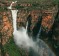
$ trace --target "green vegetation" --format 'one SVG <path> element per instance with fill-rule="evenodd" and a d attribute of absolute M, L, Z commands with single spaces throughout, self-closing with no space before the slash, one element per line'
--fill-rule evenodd
<path fill-rule="evenodd" d="M 22 2 L 29 3 L 35 3 L 36 2 L 40 4 L 44 4 L 42 3 L 49 4 L 46 2 L 52 2 L 56 4 L 59 2 L 59 0 L 7 0 L 10 1 L 18 1 L 20 4 L 21 2 L 24 3 Z M 1 0 L 4 2 L 6 0 Z"/>
<path fill-rule="evenodd" d="M 16 2 L 20 4 L 21 2 L 22 4 L 25 3 L 29 4 L 28 3 L 33 5 L 31 7 L 21 6 L 18 5 L 14 7 L 17 9 L 25 9 L 29 10 L 36 9 L 45 9 L 50 8 L 56 5 L 58 5 L 59 1 L 59 0 L 16 0 L 19 2 Z M 10 1 L 17 1 L 15 0 L 7 0 Z M 7 10 L 6 6 L 4 9 L 5 10 Z M 3 3 L 5 0 L 2 0 Z M 0 8 L 0 10 L 1 10 L 1 9 Z"/>
<path fill-rule="evenodd" d="M 0 11 L 3 11 L 3 9 L 4 8 L 0 7 Z"/>
<path fill-rule="evenodd" d="M 0 11 L 3 12 L 3 11 L 7 11 L 7 7 L 5 5 L 4 7 L 0 7 Z"/>
<path fill-rule="evenodd" d="M 48 1 L 48 0 L 7 0 L 10 1 L 14 1 L 25 2 L 41 2 Z M 58 2 L 59 0 L 50 0 L 49 1 L 53 1 Z M 5 0 L 3 0 L 3 1 L 4 1 Z"/>
<path fill-rule="evenodd" d="M 17 47 L 14 42 L 13 38 L 11 38 L 8 43 L 7 42 L 4 46 L 5 53 L 6 51 L 9 55 L 10 56 L 26 56 L 25 52 L 26 51 L 22 49 Z"/>
<path fill-rule="evenodd" d="M 12 36 L 10 40 L 9 38 L 8 44 L 7 42 L 4 46 L 4 51 L 8 53 L 9 55 L 10 56 L 26 56 L 25 50 L 22 48 L 18 48 L 13 39 L 13 38 Z"/>
<path fill-rule="evenodd" d="M 15 44 L 12 38 L 11 40 L 10 38 L 9 43 L 7 43 L 4 47 L 5 51 L 8 52 L 9 55 L 12 56 L 21 56 L 19 49 Z"/>
<path fill-rule="evenodd" d="M 24 6 L 15 6 L 15 8 L 19 9 L 20 8 L 24 8 Z"/>

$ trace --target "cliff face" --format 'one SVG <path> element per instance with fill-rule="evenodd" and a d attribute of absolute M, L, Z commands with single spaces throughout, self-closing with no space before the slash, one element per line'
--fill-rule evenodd
<path fill-rule="evenodd" d="M 31 19 L 30 22 L 31 20 L 30 30 L 32 31 L 38 21 L 39 19 L 40 21 L 40 17 L 42 17 L 42 23 L 41 21 L 42 30 L 47 32 L 51 29 L 55 19 L 54 18 L 57 12 L 56 10 L 55 12 L 56 8 L 52 8 L 52 11 L 51 9 L 49 10 L 33 10 L 29 11 L 22 9 L 24 10 L 18 10 L 17 19 L 17 27 L 18 29 L 22 26 L 26 27 L 26 24 L 28 20 L 29 15 L 31 15 Z M 11 11 L 9 10 L 7 11 L 1 12 L 1 15 L 0 15 L 2 22 L 2 30 L 1 31 L 3 35 L 2 36 L 3 40 L 2 38 L 2 41 L 4 45 L 6 41 L 7 42 L 10 36 L 12 36 L 13 29 L 12 25 L 13 26 L 12 22 L 12 18 Z M 54 11 L 53 12 L 53 10 L 54 10 Z M 40 23 L 41 22 L 39 22 L 39 23 Z M 0 26 L 0 28 L 1 28 L 1 27 Z"/>
<path fill-rule="evenodd" d="M 0 14 L 1 18 L 0 19 L 2 20 L 1 24 L 2 22 L 2 28 L 1 26 L 2 30 L 1 28 L 2 37 L 1 35 L 2 39 L 2 44 L 4 45 L 9 39 L 12 35 L 13 30 L 12 25 L 12 19 L 11 12 L 9 11 L 8 11 L 1 12 L 1 16 Z"/>
<path fill-rule="evenodd" d="M 43 30 L 47 32 L 51 29 L 55 19 L 55 17 L 57 13 L 57 12 L 56 8 L 53 8 L 49 10 L 41 10 L 43 11 L 39 10 L 32 10 L 28 12 L 26 11 L 28 10 L 19 10 L 17 20 L 18 25 L 17 23 L 18 27 L 20 27 L 23 23 L 24 28 L 26 25 L 27 19 L 29 16 L 30 14 L 31 16 L 31 27 L 30 25 L 31 30 L 32 30 L 38 21 L 39 19 L 40 21 L 40 17 L 42 17 L 42 24 L 41 22 L 42 29 Z M 54 11 L 53 12 L 53 10 L 54 10 Z M 56 11 L 55 12 L 55 10 L 56 10 Z M 21 25 L 21 23 L 22 23 L 22 24 Z M 40 22 L 39 22 L 39 23 L 40 23 Z"/>
<path fill-rule="evenodd" d="M 32 25 L 31 24 L 31 29 L 32 27 L 36 22 L 37 24 L 38 18 L 39 17 L 41 13 L 39 15 L 39 11 L 41 10 L 33 10 L 28 12 L 27 10 L 19 10 L 17 18 L 17 23 L 19 24 L 18 27 L 20 27 L 22 22 L 23 23 L 22 27 L 23 26 L 26 27 L 26 23 L 28 20 L 29 15 L 31 15 L 31 19 L 32 17 L 31 21 Z"/>
<path fill-rule="evenodd" d="M 30 6 L 32 6 L 31 3 L 29 7 L 31 10 L 25 9 L 21 8 L 23 9 L 18 8 L 17 19 L 17 29 L 18 29 L 23 26 L 24 27 L 26 27 L 27 20 L 29 24 L 28 29 L 28 30 L 32 35 L 36 33 L 32 33 L 35 32 L 36 32 L 36 29 L 38 34 L 39 28 L 37 31 L 36 25 L 38 24 L 39 25 L 38 28 L 42 27 L 43 34 L 42 32 L 41 34 L 42 36 L 40 37 L 43 37 L 42 39 L 45 41 L 48 41 L 48 39 L 55 41 L 55 44 L 54 42 L 53 45 L 58 44 L 57 45 L 59 44 L 59 37 L 58 33 L 59 34 L 58 30 L 59 32 L 59 28 L 58 23 L 59 25 L 57 18 L 59 19 L 59 16 L 57 16 L 57 13 L 59 15 L 58 13 L 59 13 L 58 11 L 58 7 L 57 6 L 53 6 L 50 8 L 40 10 L 42 9 L 31 9 Z M 6 2 L 4 3 L 0 3 L 0 8 L 1 6 L 0 13 L 0 34 L 1 32 L 0 36 L 1 34 L 0 43 L 1 41 L 4 46 L 8 41 L 10 38 L 11 36 L 12 38 L 13 28 L 13 24 L 12 15 L 10 10 L 8 10 L 6 6 L 8 6 L 12 3 L 10 2 L 11 3 Z M 26 5 L 27 6 L 26 2 L 25 4 L 20 4 L 21 6 L 25 6 L 25 8 L 27 8 Z M 13 4 L 13 9 L 16 9 L 16 7 L 14 7 L 18 4 Z M 49 35 L 51 32 L 52 37 Z M 51 45 L 53 44 L 52 43 L 48 44 Z M 56 32 L 57 34 L 53 33 Z M 45 38 L 45 37 L 49 37 L 47 38 Z M 54 28 L 55 26 L 55 30 Z M 45 34 L 46 32 L 46 36 Z"/>

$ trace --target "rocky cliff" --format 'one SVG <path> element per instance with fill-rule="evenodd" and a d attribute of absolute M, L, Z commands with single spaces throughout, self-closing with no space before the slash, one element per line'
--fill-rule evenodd
<path fill-rule="evenodd" d="M 26 27 L 27 20 L 29 23 L 30 23 L 28 27 L 29 36 L 30 35 L 35 35 L 33 34 L 38 33 L 39 29 L 38 28 L 38 31 L 36 27 L 37 22 L 39 25 L 38 27 L 42 27 L 41 38 L 43 40 L 46 42 L 47 42 L 49 38 L 51 41 L 53 38 L 53 41 L 57 41 L 58 44 L 59 42 L 58 43 L 59 39 L 59 34 L 58 36 L 59 33 L 58 31 L 59 31 L 58 27 L 59 29 L 58 23 L 59 25 L 58 21 L 59 17 L 58 14 L 59 16 L 58 8 L 55 4 L 55 6 L 48 7 L 46 10 L 43 6 L 43 8 L 41 6 L 39 9 L 39 7 L 35 9 L 33 7 L 32 9 L 32 4 L 23 3 L 21 4 L 13 4 L 13 10 L 16 9 L 18 9 L 17 18 L 17 27 L 18 29 L 23 26 Z M 12 16 L 11 11 L 8 9 L 6 8 L 12 3 L 7 1 L 5 2 L 0 2 L 0 23 L 1 21 L 0 26 L 0 34 L 1 32 L 0 36 L 1 34 L 0 42 L 2 42 L 2 45 L 6 44 L 12 35 L 13 31 L 13 27 Z M 49 34 L 52 32 L 53 32 L 52 36 L 52 38 Z M 54 32 L 57 32 L 58 34 L 56 35 Z M 33 31 L 35 30 L 37 30 L 37 31 L 38 32 Z M 50 43 L 47 44 L 50 45 L 52 45 L 50 44 L 52 43 L 48 44 Z M 51 46 L 52 48 L 53 50 L 53 47 Z M 21 7 L 16 7 L 19 6 Z M 53 44 L 55 45 L 54 42 Z M 40 9 L 41 7 L 42 9 Z M 54 28 L 55 26 L 55 30 Z M 32 32 L 36 32 L 34 33 Z M 26 7 L 23 7 L 24 6 Z"/>

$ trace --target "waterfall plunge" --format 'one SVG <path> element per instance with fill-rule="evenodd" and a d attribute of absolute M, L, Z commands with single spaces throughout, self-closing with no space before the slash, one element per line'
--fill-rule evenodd
<path fill-rule="evenodd" d="M 18 31 L 17 28 L 16 20 L 17 18 L 17 14 L 18 10 L 11 10 L 12 14 L 13 22 L 14 33 L 13 31 L 14 39 L 14 40 L 17 46 L 22 47 L 28 49 L 31 47 L 35 52 L 36 53 L 39 55 L 35 55 L 33 52 L 34 55 L 32 56 L 45 56 L 43 55 L 47 56 L 56 56 L 54 54 L 50 49 L 44 42 L 45 41 L 43 41 L 40 39 L 39 39 L 35 42 L 28 36 L 27 31 L 28 22 L 27 21 L 26 29 L 23 27 L 21 27 Z M 46 54 L 47 54 L 48 55 L 46 55 Z"/>
<path fill-rule="evenodd" d="M 17 25 L 16 21 L 17 15 L 18 10 L 11 10 L 12 13 L 13 23 L 14 32 L 13 33 L 17 31 L 17 26 L 15 25 Z"/>
<path fill-rule="evenodd" d="M 49 47 L 44 43 L 45 42 L 40 39 L 37 40 L 37 42 L 35 42 L 28 36 L 27 31 L 28 22 L 27 21 L 26 29 L 23 27 L 22 27 L 18 30 L 17 31 L 16 22 L 17 14 L 17 10 L 11 10 L 12 14 L 13 22 L 14 33 L 13 31 L 14 39 L 14 40 L 17 46 L 28 49 L 31 47 L 37 54 L 40 54 L 37 56 L 43 56 L 43 54 L 47 55 L 45 54 L 47 51 L 48 55 L 48 56 L 55 56 L 51 50 L 50 51 Z M 46 48 L 46 52 L 45 50 Z M 50 55 L 50 54 L 51 54 L 52 55 Z M 35 55 L 34 54 L 34 56 L 35 56 Z"/>
<path fill-rule="evenodd" d="M 17 26 L 16 22 L 17 14 L 17 10 L 11 10 L 12 13 L 13 23 L 14 32 L 13 32 L 15 43 L 19 46 L 23 46 L 23 48 L 26 47 L 24 48 L 33 47 L 34 43 L 29 37 L 27 34 L 27 29 L 28 23 L 27 21 L 26 29 L 23 27 L 21 27 L 18 31 L 17 28 L 16 24 Z"/>

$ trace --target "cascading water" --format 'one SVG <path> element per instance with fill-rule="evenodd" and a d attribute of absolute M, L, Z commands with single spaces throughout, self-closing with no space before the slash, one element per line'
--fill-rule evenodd
<path fill-rule="evenodd" d="M 16 3 L 17 1 L 13 2 L 12 2 L 10 6 L 9 5 L 8 9 L 12 9 L 12 4 Z"/>
<path fill-rule="evenodd" d="M 41 33 L 41 26 L 37 35 L 37 38 L 39 38 Z"/>
<path fill-rule="evenodd" d="M 31 39 L 30 38 L 27 34 L 27 27 L 26 25 L 26 29 L 23 27 L 19 29 L 21 30 L 17 30 L 16 25 L 16 16 L 14 16 L 18 14 L 15 14 L 15 11 L 17 12 L 17 10 L 12 10 L 10 10 L 14 12 L 12 14 L 14 22 L 13 21 L 14 32 L 13 36 L 14 34 L 14 38 L 16 45 L 19 45 L 17 46 L 25 48 L 29 49 L 31 47 L 39 56 L 43 56 L 43 54 L 47 55 L 45 53 L 45 49 L 48 49 L 46 51 L 48 54 L 48 56 L 53 56 L 55 55 L 53 53 L 43 41 L 39 39 L 38 42 L 35 42 Z M 36 56 L 35 54 L 34 56 Z M 15 18 L 14 19 L 14 17 L 15 17 Z M 27 24 L 28 24 L 28 23 L 27 22 Z M 50 54 L 51 54 L 52 55 L 50 55 Z"/>
<path fill-rule="evenodd" d="M 18 10 L 11 10 L 12 13 L 13 23 L 14 32 L 13 33 L 16 31 L 17 31 L 17 26 L 15 25 L 17 25 L 16 21 L 17 15 Z M 13 16 L 13 14 L 14 14 L 14 15 Z"/>
<path fill-rule="evenodd" d="M 17 46 L 19 46 L 19 47 L 23 47 L 23 48 L 29 49 L 32 48 L 34 50 L 35 53 L 31 53 L 34 54 L 32 56 L 55 56 L 54 53 L 50 50 L 50 48 L 47 46 L 47 44 L 45 44 L 45 42 L 40 39 L 38 39 L 35 43 L 28 35 L 27 32 L 28 21 L 26 25 L 26 29 L 24 27 L 21 27 L 18 31 L 16 26 L 18 25 L 16 24 L 17 12 L 18 12 L 18 10 L 11 10 L 12 13 L 12 18 L 13 18 L 13 28 L 14 28 L 13 36 L 14 35 L 14 40 Z M 37 53 L 36 55 L 35 53 Z M 31 56 L 31 55 L 30 56 Z"/>
<path fill-rule="evenodd" d="M 27 20 L 26 27 L 26 31 L 27 33 L 28 22 Z"/>

